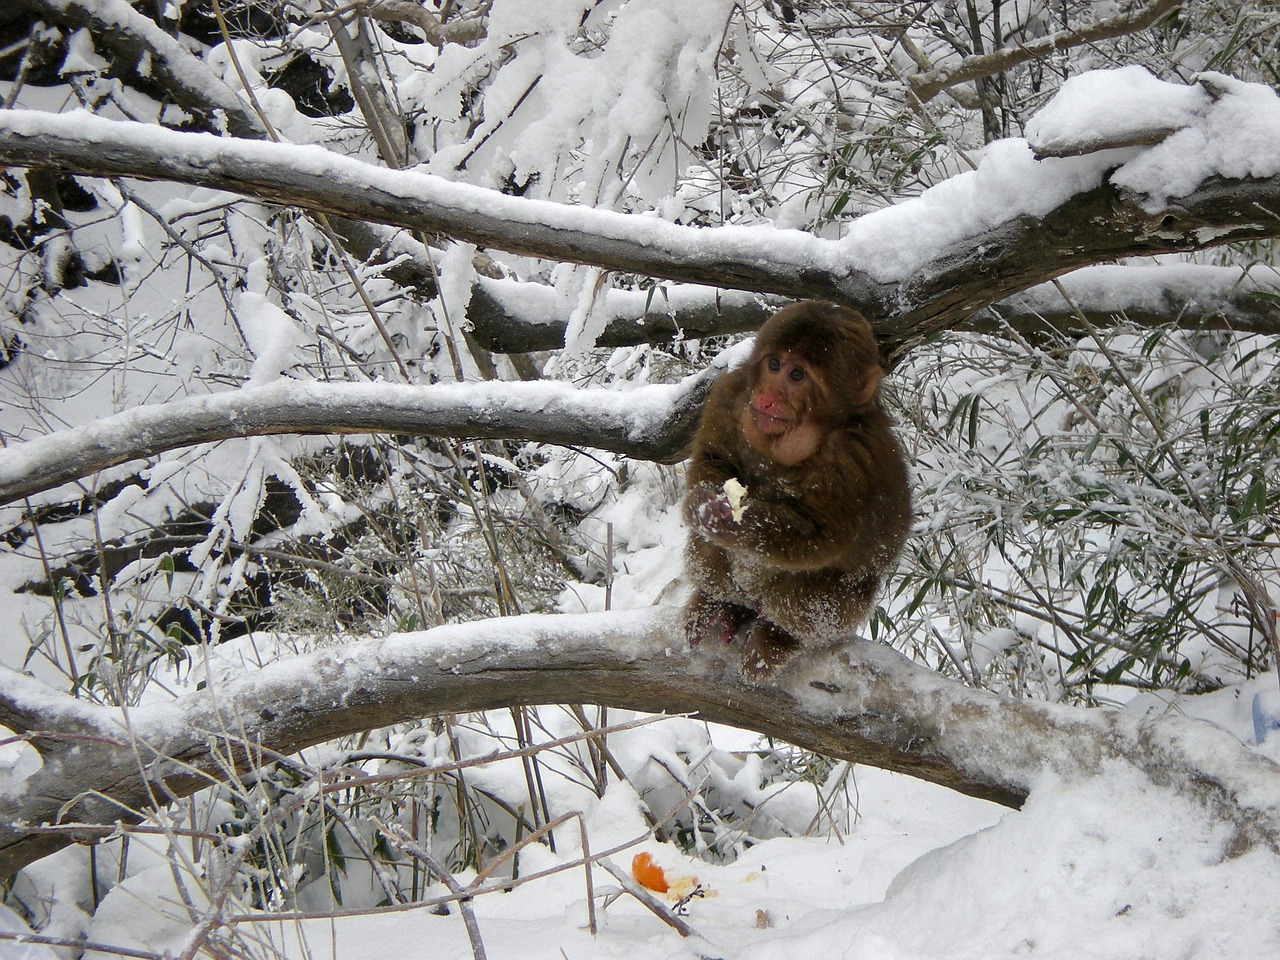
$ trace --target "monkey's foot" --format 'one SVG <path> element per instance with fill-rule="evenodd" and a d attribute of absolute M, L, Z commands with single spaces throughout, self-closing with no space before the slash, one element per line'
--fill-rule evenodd
<path fill-rule="evenodd" d="M 725 644 L 731 643 L 744 628 L 756 620 L 756 613 L 748 608 L 726 602 L 710 601 L 705 600 L 692 607 L 686 623 L 686 636 L 691 646 L 697 646 L 704 638 L 715 637 Z"/>
<path fill-rule="evenodd" d="M 754 682 L 763 681 L 774 674 L 800 651 L 802 643 L 793 636 L 769 621 L 758 618 L 752 626 L 743 649 L 741 668 L 744 678 Z"/>

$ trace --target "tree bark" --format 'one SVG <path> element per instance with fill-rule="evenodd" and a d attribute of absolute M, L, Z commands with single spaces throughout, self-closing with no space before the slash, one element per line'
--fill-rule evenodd
<path fill-rule="evenodd" d="M 41 831 L 41 824 L 80 824 L 83 839 L 103 833 L 93 828 L 136 821 L 147 808 L 183 797 L 261 759 L 260 747 L 286 755 L 323 741 L 425 716 L 543 703 L 585 702 L 650 712 L 684 713 L 766 734 L 832 756 L 894 770 L 1007 805 L 1018 805 L 1046 770 L 1068 777 L 1103 775 L 1116 763 L 1137 769 L 1155 785 L 1189 795 L 1204 805 L 1207 816 L 1234 826 L 1237 852 L 1258 844 L 1280 850 L 1280 770 L 1213 725 L 1172 716 L 1151 721 L 1117 711 L 1084 709 L 1001 697 L 942 678 L 886 647 L 864 641 L 805 652 L 770 683 L 754 684 L 740 676 L 735 648 L 687 650 L 678 615 L 655 609 L 647 612 L 497 619 L 355 643 L 289 659 L 165 704 L 123 710 L 85 705 L 16 672 L 0 669 L 0 722 L 25 735 L 42 754 L 45 765 L 16 791 L 0 794 L 0 879 L 73 840 L 74 831 Z"/>

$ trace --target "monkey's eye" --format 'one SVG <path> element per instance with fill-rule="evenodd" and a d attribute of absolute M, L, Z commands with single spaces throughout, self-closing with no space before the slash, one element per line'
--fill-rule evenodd
<path fill-rule="evenodd" d="M 781 369 L 781 362 L 779 358 L 775 356 L 768 357 L 766 362 L 768 370 L 775 373 Z"/>
<path fill-rule="evenodd" d="M 793 367 L 789 373 L 789 378 L 792 382 L 799 383 L 803 382 L 806 378 L 806 374 L 805 370 L 799 367 Z"/>

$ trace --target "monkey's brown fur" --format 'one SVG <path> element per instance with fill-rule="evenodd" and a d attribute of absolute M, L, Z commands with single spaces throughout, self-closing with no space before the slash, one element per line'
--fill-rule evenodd
<path fill-rule="evenodd" d="M 756 677 L 773 671 L 806 643 L 830 643 L 849 638 L 871 612 L 882 574 L 901 549 L 911 521 L 907 469 L 876 389 L 882 374 L 872 329 L 860 313 L 828 303 L 804 302 L 783 309 L 761 327 L 749 363 L 721 378 L 709 397 L 693 445 L 684 510 L 690 529 L 687 570 L 695 589 L 686 610 L 686 628 L 691 644 L 713 636 L 729 642 L 744 629 L 743 671 Z M 745 511 L 736 520 L 722 485 L 734 477 L 746 487 Z"/>

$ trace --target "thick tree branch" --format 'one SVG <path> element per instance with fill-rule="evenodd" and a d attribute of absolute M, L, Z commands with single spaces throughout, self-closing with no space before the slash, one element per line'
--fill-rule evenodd
<path fill-rule="evenodd" d="M 0 163 L 60 168 L 89 175 L 142 177 L 221 189 L 267 201 L 444 235 L 505 251 L 694 283 L 794 296 L 807 295 L 880 303 L 874 315 L 886 313 L 892 285 L 879 283 L 860 271 L 841 268 L 838 245 L 799 231 L 759 227 L 691 228 L 652 218 L 509 196 L 410 171 L 393 171 L 317 148 L 181 133 L 147 125 L 109 121 L 84 114 L 56 114 L 9 110 L 0 112 Z"/>
<path fill-rule="evenodd" d="M 885 647 L 867 642 L 805 653 L 768 686 L 744 682 L 732 656 L 722 660 L 717 649 L 688 653 L 677 617 L 665 611 L 498 619 L 369 641 L 296 657 L 167 704 L 121 711 L 83 705 L 13 671 L 0 670 L 0 722 L 35 731 L 45 765 L 15 793 L 0 794 L 0 878 L 67 843 L 69 837 L 35 829 L 45 823 L 112 824 L 148 807 L 154 798 L 177 799 L 228 775 L 223 765 L 229 756 L 242 766 L 258 746 L 286 754 L 326 740 L 424 716 L 542 703 L 587 702 L 652 712 L 682 712 L 763 733 L 829 755 L 907 773 L 969 794 L 1017 806 L 1047 769 L 1068 777 L 1105 775 L 1110 764 L 1121 763 L 1139 770 L 1155 784 L 1180 791 L 1204 804 L 1208 815 L 1235 827 L 1239 851 L 1257 843 L 1280 850 L 1280 767 L 1250 753 L 1221 728 L 1176 717 L 1149 722 L 1128 714 L 998 697 L 940 677 Z"/>
<path fill-rule="evenodd" d="M 321 150 L 179 133 L 89 117 L 0 111 L 0 162 L 61 167 L 78 173 L 151 177 L 234 191 L 266 200 L 444 234 L 499 249 L 686 282 L 799 298 L 822 297 L 856 306 L 877 323 L 877 332 L 892 345 L 902 345 L 964 322 L 976 312 L 1015 293 L 1082 266 L 1129 256 L 1200 249 L 1222 243 L 1280 235 L 1280 177 L 1227 180 L 1211 177 L 1186 196 L 1160 204 L 1145 203 L 1106 182 L 1073 195 L 1042 216 L 1022 215 L 952 241 L 897 282 L 879 280 L 849 261 L 852 247 L 794 231 L 736 227 L 690 228 L 648 218 L 505 196 L 411 172 L 391 171 Z M 917 228 L 928 236 L 927 222 Z"/>
<path fill-rule="evenodd" d="M 1060 282 L 1073 301 L 1069 305 L 1053 284 L 1041 284 L 990 305 L 986 314 L 978 313 L 964 325 L 979 331 L 998 332 L 1006 326 L 1028 336 L 1050 330 L 1075 335 L 1083 335 L 1075 310 L 1081 310 L 1094 328 L 1105 328 L 1121 322 L 1147 327 L 1175 324 L 1248 333 L 1280 334 L 1280 276 L 1270 270 L 1190 265 L 1107 265 L 1088 267 L 1063 275 Z M 792 299 L 685 285 L 666 285 L 647 291 L 610 290 L 596 309 L 609 313 L 598 346 L 613 347 L 736 334 L 754 330 L 773 313 Z M 481 278 L 474 288 L 468 315 L 475 337 L 488 350 L 504 354 L 552 349 L 563 345 L 567 321 L 552 288 L 543 284 Z"/>
<path fill-rule="evenodd" d="M 236 437 L 288 434 L 340 434 L 386 432 L 422 436 L 529 440 L 570 445 L 584 445 L 643 459 L 671 462 L 683 458 L 705 396 L 718 372 L 711 368 L 676 385 L 655 385 L 628 392 L 600 389 L 575 390 L 562 383 L 486 383 L 416 387 L 398 385 L 280 381 L 270 385 L 131 409 L 83 426 L 0 447 L 0 505 L 116 465 L 175 448 Z"/>

